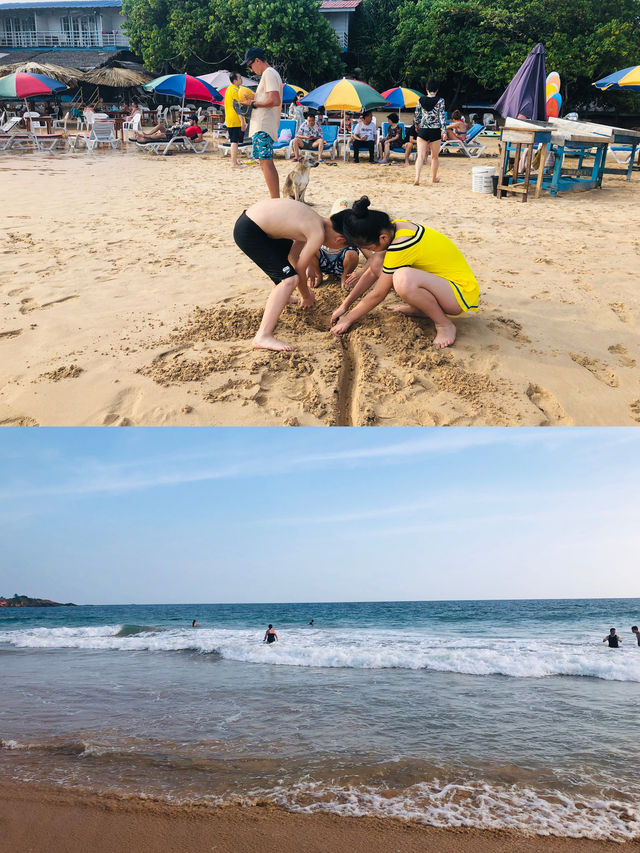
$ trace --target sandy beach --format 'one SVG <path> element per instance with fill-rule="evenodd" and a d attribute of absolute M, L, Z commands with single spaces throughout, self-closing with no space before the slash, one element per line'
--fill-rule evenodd
<path fill-rule="evenodd" d="M 234 173 L 217 152 L 156 157 L 128 146 L 125 151 L 54 155 L 8 152 L 0 155 L 3 192 L 0 333 L 0 424 L 18 425 L 634 425 L 640 421 L 638 248 L 640 241 L 631 223 L 637 209 L 640 177 L 605 176 L 603 190 L 528 201 L 504 200 L 471 192 L 471 167 L 497 164 L 497 157 L 472 161 L 459 155 L 441 158 L 441 184 L 413 187 L 413 169 L 338 162 L 312 170 L 307 200 L 324 216 L 337 198 L 369 195 L 374 206 L 442 230 L 461 247 L 480 283 L 480 312 L 457 320 L 458 340 L 451 350 L 434 351 L 432 322 L 406 318 L 380 307 L 341 339 L 328 332 L 330 314 L 343 298 L 336 282 L 319 288 L 317 306 L 310 314 L 291 306 L 282 317 L 277 333 L 297 346 L 294 353 L 272 353 L 250 349 L 271 283 L 233 244 L 231 227 L 242 210 L 267 193 L 258 165 L 248 165 Z M 282 182 L 292 164 L 276 159 Z M 497 154 L 497 141 L 490 140 L 487 154 Z"/>
<path fill-rule="evenodd" d="M 639 842 L 618 843 L 551 837 L 525 837 L 503 832 L 484 832 L 469 830 L 445 830 L 393 820 L 341 817 L 325 814 L 293 814 L 267 804 L 248 807 L 234 806 L 215 808 L 193 805 L 181 807 L 155 800 L 101 796 L 70 790 L 0 783 L 0 821 L 3 832 L 3 848 L 9 850 L 28 850 L 32 853 L 74 853 L 85 850 L 108 853 L 116 849 L 152 853 L 163 850 L 184 851 L 203 850 L 221 853 L 279 853 L 283 851 L 300 851 L 306 853 L 364 853 L 381 850 L 411 853 L 469 853 L 480 850 L 493 853 L 609 853 L 640 849 Z"/>

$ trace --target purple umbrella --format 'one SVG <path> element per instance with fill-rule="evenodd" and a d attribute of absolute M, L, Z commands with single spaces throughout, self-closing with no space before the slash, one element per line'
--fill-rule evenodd
<path fill-rule="evenodd" d="M 523 116 L 531 120 L 546 121 L 546 86 L 545 49 L 542 44 L 537 44 L 531 51 L 519 69 L 494 107 L 503 118 Z"/>

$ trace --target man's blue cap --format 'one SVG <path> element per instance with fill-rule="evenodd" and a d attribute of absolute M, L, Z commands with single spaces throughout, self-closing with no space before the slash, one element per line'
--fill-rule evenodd
<path fill-rule="evenodd" d="M 265 60 L 265 54 L 263 49 L 259 47 L 255 46 L 249 48 L 246 52 L 245 56 L 241 63 L 242 65 L 246 65 L 250 62 L 256 59 L 260 59 Z"/>

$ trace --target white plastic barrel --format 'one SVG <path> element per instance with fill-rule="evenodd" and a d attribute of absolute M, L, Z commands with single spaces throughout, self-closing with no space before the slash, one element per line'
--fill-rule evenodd
<path fill-rule="evenodd" d="M 495 174 L 495 167 L 491 166 L 477 166 L 472 168 L 472 192 L 491 194 L 493 191 L 493 183 L 492 179 Z"/>

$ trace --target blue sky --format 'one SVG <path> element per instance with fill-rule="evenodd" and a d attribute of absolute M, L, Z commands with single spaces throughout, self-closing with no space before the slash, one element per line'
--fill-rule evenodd
<path fill-rule="evenodd" d="M 240 602 L 640 596 L 637 556 L 640 550 L 640 431 L 635 429 L 500 429 L 496 428 L 420 429 L 20 429 L 0 430 L 0 594 L 21 593 L 80 603 Z"/>

